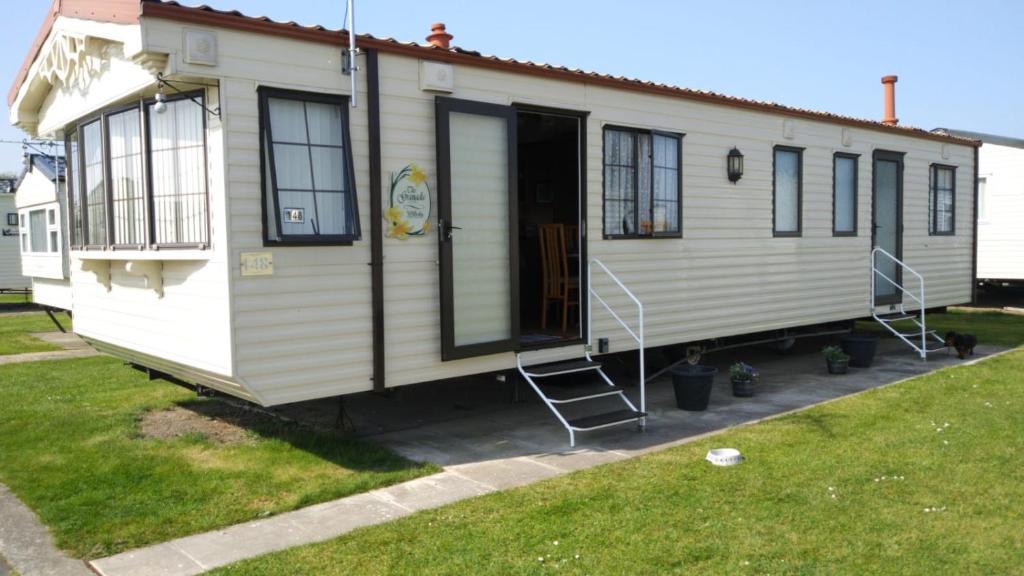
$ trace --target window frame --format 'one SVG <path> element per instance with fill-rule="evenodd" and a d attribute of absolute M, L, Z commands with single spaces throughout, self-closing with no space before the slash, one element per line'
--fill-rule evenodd
<path fill-rule="evenodd" d="M 65 183 L 67 191 L 69 220 L 68 225 L 69 245 L 72 250 L 89 251 L 136 251 L 170 249 L 208 249 L 212 246 L 210 216 L 210 191 L 208 159 L 208 123 L 206 110 L 201 111 L 203 156 L 202 169 L 204 196 L 203 202 L 205 242 L 183 243 L 155 243 L 152 174 L 151 165 L 152 161 L 150 140 L 151 136 L 148 109 L 157 101 L 154 96 L 106 108 L 78 120 L 66 127 L 65 149 L 69 154 L 73 141 L 77 148 L 73 171 L 71 162 L 67 163 Z M 110 155 L 109 117 L 128 111 L 138 108 L 140 119 L 142 186 L 142 201 L 143 242 L 132 244 L 116 244 L 114 236 L 113 193 L 111 189 L 112 173 L 112 163 Z M 89 187 L 85 172 L 85 159 L 86 151 L 83 145 L 83 128 L 97 123 L 100 130 L 102 172 L 105 180 L 104 195 L 104 218 L 105 242 L 101 244 L 88 244 L 90 226 L 86 196 Z M 165 96 L 164 101 L 168 103 L 184 100 L 193 100 L 205 105 L 205 91 L 200 89 Z M 75 210 L 79 211 L 81 222 L 81 239 L 76 231 Z"/>
<path fill-rule="evenodd" d="M 772 211 L 773 237 L 780 238 L 797 238 L 802 237 L 803 227 L 803 220 L 802 216 L 803 208 L 803 155 L 806 148 L 783 145 L 774 145 L 772 151 Z M 778 192 L 776 178 L 777 151 L 797 153 L 797 229 L 793 231 L 779 231 L 778 226 L 776 205 Z"/>
<path fill-rule="evenodd" d="M 16 227 L 19 225 L 18 212 L 8 212 L 6 215 L 6 226 L 11 227 L 13 226 Z"/>
<path fill-rule="evenodd" d="M 264 247 L 283 246 L 351 246 L 361 239 L 361 226 L 358 206 L 359 200 L 351 141 L 351 133 L 349 107 L 350 96 L 342 94 L 322 93 L 287 89 L 261 85 L 257 88 L 258 96 L 258 113 L 260 165 L 260 190 L 263 236 Z M 344 172 L 349 189 L 352 229 L 350 234 L 299 235 L 283 233 L 280 220 L 281 210 L 277 177 L 276 160 L 273 155 L 273 146 L 267 146 L 273 143 L 273 133 L 269 113 L 269 102 L 270 98 L 335 105 L 340 109 L 341 119 Z M 274 209 L 273 217 L 277 219 L 275 226 L 278 238 L 270 237 L 267 193 L 271 193 Z M 268 170 L 270 179 L 267 183 Z"/>
<path fill-rule="evenodd" d="M 686 133 L 609 124 L 604 124 L 602 128 L 602 213 L 601 217 L 603 240 L 632 239 L 683 238 L 683 144 Z M 651 135 L 650 190 L 650 218 L 653 229 L 654 200 L 653 191 L 654 181 L 653 140 L 656 135 L 677 140 L 678 167 L 677 172 L 677 230 L 670 232 L 653 232 L 644 235 L 639 232 L 640 212 L 639 184 L 640 178 L 640 164 L 639 160 L 640 148 L 637 137 L 640 133 Z M 605 157 L 606 147 L 606 135 L 608 131 L 632 133 L 634 139 L 633 154 L 633 188 L 634 196 L 633 233 L 623 234 L 609 233 L 607 229 L 606 209 L 608 197 L 607 190 Z"/>
<path fill-rule="evenodd" d="M 929 195 L 928 236 L 956 236 L 956 198 L 957 194 L 956 177 L 957 166 L 936 163 L 931 163 L 929 171 Z M 946 231 L 939 231 L 938 210 L 938 170 L 949 170 L 951 174 L 951 206 L 950 229 Z"/>
<path fill-rule="evenodd" d="M 835 152 L 833 155 L 832 186 L 833 192 L 832 199 L 833 203 L 832 212 L 832 217 L 833 223 L 832 228 L 834 237 L 857 237 L 859 234 L 859 221 L 858 217 L 859 207 L 859 168 L 860 154 L 844 152 Z M 838 196 L 836 171 L 836 167 L 839 159 L 846 159 L 854 161 L 853 184 L 853 197 L 852 201 L 853 217 L 853 230 L 839 230 L 837 226 L 837 200 Z"/>

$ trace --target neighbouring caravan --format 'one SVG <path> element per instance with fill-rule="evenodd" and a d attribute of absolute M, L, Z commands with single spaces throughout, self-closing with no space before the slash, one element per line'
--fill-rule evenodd
<path fill-rule="evenodd" d="M 583 346 L 592 341 L 594 353 L 702 343 L 717 338 L 856 319 L 883 311 L 919 308 L 915 273 L 927 280 L 927 308 L 971 301 L 976 141 L 897 125 L 894 118 L 879 122 L 491 56 L 449 46 L 450 34 L 436 24 L 425 45 L 359 35 L 355 67 L 345 56 L 348 35 L 168 1 L 56 2 L 9 94 L 12 122 L 31 135 L 65 140 L 68 160 L 71 285 L 76 332 L 100 349 L 145 367 L 268 406 L 521 367 L 532 377 L 596 368 Z M 614 416 L 575 424 L 575 430 L 642 418 L 642 401 Z M 942 187 L 941 215 L 927 201 L 935 184 Z M 567 360 L 555 370 L 530 367 Z"/>
<path fill-rule="evenodd" d="M 63 158 L 34 153 L 25 155 L 25 167 L 17 185 L 16 203 L 19 222 L 21 272 L 24 276 L 31 278 L 33 303 L 70 311 L 71 303 L 70 274 L 67 239 L 64 231 L 66 216 L 65 204 L 66 198 Z"/>
<path fill-rule="evenodd" d="M 960 130 L 937 128 L 935 132 L 974 139 L 982 142 L 979 152 L 978 168 L 977 241 L 977 279 L 983 283 L 1024 285 L 1024 139 Z"/>
<path fill-rule="evenodd" d="M 16 181 L 12 179 L 0 179 L 0 216 L 4 219 L 0 226 L 0 293 L 26 293 L 31 287 L 31 279 L 22 273 L 19 256 L 21 248 L 20 224 L 15 202 Z"/>

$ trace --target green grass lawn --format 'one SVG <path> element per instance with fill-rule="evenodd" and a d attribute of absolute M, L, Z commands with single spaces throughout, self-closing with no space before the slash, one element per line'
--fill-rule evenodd
<path fill-rule="evenodd" d="M 93 558 L 202 531 L 209 530 L 403 481 L 435 471 L 434 466 L 413 464 L 379 446 L 338 434 L 313 431 L 267 419 L 259 419 L 246 441 L 224 445 L 195 434 L 172 439 L 140 438 L 137 422 L 146 411 L 217 400 L 197 400 L 194 394 L 171 384 L 155 382 L 107 357 L 0 366 L 0 480 L 39 515 L 55 536 L 59 546 L 79 557 Z"/>
<path fill-rule="evenodd" d="M 969 333 L 976 335 L 980 344 L 985 344 L 1012 347 L 1024 344 L 1024 316 L 994 311 L 982 311 L 971 309 L 951 309 L 944 313 L 930 314 L 926 316 L 926 324 L 929 329 L 935 329 L 941 338 L 949 331 Z M 876 331 L 885 334 L 889 333 L 875 321 L 862 321 L 857 324 L 857 329 Z M 904 333 L 918 328 L 912 321 L 896 322 L 892 325 Z"/>
<path fill-rule="evenodd" d="M 23 294 L 0 294 L 0 304 L 32 304 L 32 296 Z"/>
<path fill-rule="evenodd" d="M 214 572 L 219 575 L 364 574 L 1003 574 L 1024 572 L 1024 378 L 1024 349 L 974 365 L 956 367 L 756 425 L 738 428 L 680 447 L 420 513 L 319 544 L 301 547 L 239 563 Z M 717 468 L 702 460 L 709 448 L 738 447 L 748 460 L 737 467 Z"/>
<path fill-rule="evenodd" d="M 52 332 L 58 330 L 52 322 L 43 312 L 26 314 L 0 314 L 0 355 L 4 355 L 61 350 L 60 346 L 45 342 L 29 335 L 32 332 Z M 71 321 L 65 317 L 59 317 L 62 323 L 70 331 Z"/>

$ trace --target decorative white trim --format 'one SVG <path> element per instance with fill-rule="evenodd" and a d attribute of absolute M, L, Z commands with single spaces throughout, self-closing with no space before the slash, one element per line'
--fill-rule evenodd
<path fill-rule="evenodd" d="M 139 276 L 144 278 L 146 283 L 146 287 L 155 291 L 161 299 L 164 295 L 162 274 L 163 270 L 163 262 L 155 260 L 130 260 L 125 263 L 125 273 L 132 276 Z"/>
<path fill-rule="evenodd" d="M 80 260 L 80 269 L 84 272 L 90 273 L 94 275 L 96 281 L 100 284 L 104 286 L 107 292 L 111 292 L 111 284 L 110 261 L 98 260 Z"/>
<path fill-rule="evenodd" d="M 67 89 L 76 88 L 83 90 L 87 88 L 92 79 L 100 75 L 108 68 L 112 58 L 123 56 L 123 46 L 119 43 L 97 37 L 67 33 L 61 33 L 54 39 L 45 55 L 41 56 L 37 75 L 53 86 Z"/>
<path fill-rule="evenodd" d="M 155 77 L 160 74 L 165 74 L 167 71 L 167 66 L 169 59 L 169 55 L 165 53 L 153 52 L 140 52 L 132 56 L 131 61 L 142 68 Z"/>

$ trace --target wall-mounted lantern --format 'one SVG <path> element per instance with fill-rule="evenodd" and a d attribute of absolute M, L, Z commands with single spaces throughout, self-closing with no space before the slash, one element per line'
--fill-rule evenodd
<path fill-rule="evenodd" d="M 740 180 L 743 174 L 743 163 L 744 155 L 734 146 L 729 152 L 727 156 L 727 172 L 728 178 L 733 184 Z"/>

